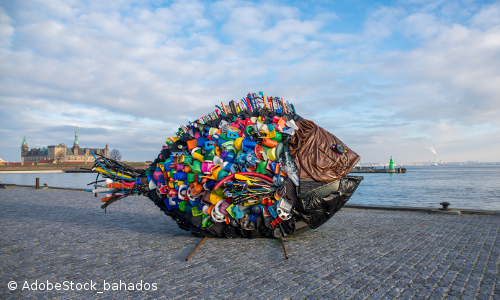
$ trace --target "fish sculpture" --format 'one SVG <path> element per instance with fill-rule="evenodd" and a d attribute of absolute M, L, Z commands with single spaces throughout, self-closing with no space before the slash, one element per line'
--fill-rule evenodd
<path fill-rule="evenodd" d="M 96 195 L 102 194 L 102 208 L 106 209 L 111 203 L 132 195 L 145 195 L 167 215 L 173 218 L 181 228 L 201 237 L 235 238 L 239 237 L 254 238 L 262 237 L 277 238 L 296 236 L 308 230 L 317 228 L 330 219 L 350 199 L 363 177 L 347 175 L 361 158 L 335 136 L 309 120 L 304 119 L 296 113 L 294 105 L 278 97 L 267 97 L 260 92 L 248 94 L 239 101 L 230 101 L 228 105 L 222 104 L 213 111 L 199 119 L 180 126 L 177 132 L 166 140 L 158 156 L 146 170 L 137 170 L 121 162 L 96 154 L 92 171 L 98 173 L 92 192 Z M 99 175 L 105 178 L 99 181 Z"/>

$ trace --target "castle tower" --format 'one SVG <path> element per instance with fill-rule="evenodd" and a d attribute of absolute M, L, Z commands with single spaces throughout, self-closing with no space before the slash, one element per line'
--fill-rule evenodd
<path fill-rule="evenodd" d="M 77 126 L 75 130 L 75 135 L 73 147 L 74 150 L 76 149 L 77 150 L 79 149 L 79 143 L 78 139 Z M 75 154 L 75 155 L 79 152 L 77 151 L 75 153 L 75 150 L 74 152 Z"/>
<path fill-rule="evenodd" d="M 29 150 L 26 140 L 26 139 L 24 136 L 23 141 L 21 147 L 21 165 L 24 165 L 24 158 L 27 154 Z"/>
<path fill-rule="evenodd" d="M 106 142 L 106 146 L 104 150 L 104 155 L 105 157 L 109 157 L 109 150 L 108 145 Z"/>

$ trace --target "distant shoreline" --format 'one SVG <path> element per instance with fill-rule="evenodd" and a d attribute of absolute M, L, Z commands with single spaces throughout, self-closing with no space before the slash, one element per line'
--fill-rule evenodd
<path fill-rule="evenodd" d="M 86 164 L 61 164 L 39 165 L 0 165 L 0 173 L 6 174 L 13 173 L 58 173 L 69 172 L 67 173 L 76 172 L 80 173 L 87 172 L 91 172 L 90 170 L 94 164 L 92 163 Z M 124 162 L 124 164 L 136 169 L 145 169 L 149 167 L 149 164 L 145 162 Z"/>
<path fill-rule="evenodd" d="M 0 170 L 0 174 L 17 174 L 36 173 L 65 173 L 65 171 L 61 170 L 18 170 L 10 171 Z"/>

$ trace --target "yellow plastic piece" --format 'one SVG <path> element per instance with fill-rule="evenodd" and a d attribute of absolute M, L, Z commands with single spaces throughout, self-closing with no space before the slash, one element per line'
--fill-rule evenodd
<path fill-rule="evenodd" d="M 242 144 L 243 138 L 241 137 L 239 138 L 238 138 L 234 141 L 234 145 L 237 150 L 241 150 L 242 148 Z"/>
<path fill-rule="evenodd" d="M 199 154 L 201 153 L 195 152 L 193 153 L 192 154 L 193 158 L 201 162 L 204 162 L 204 158 L 203 155 Z"/>
<path fill-rule="evenodd" d="M 238 180 L 251 181 L 259 181 L 256 179 L 250 178 L 246 176 L 239 174 L 235 174 L 235 178 Z"/>
<path fill-rule="evenodd" d="M 106 170 L 102 168 L 97 168 L 94 170 L 100 173 L 116 175 L 122 177 L 129 179 L 134 179 L 131 176 L 120 173 L 114 172 L 113 171 L 109 172 Z"/>
<path fill-rule="evenodd" d="M 276 132 L 274 128 L 272 132 L 266 132 L 261 130 L 260 132 L 265 134 L 266 135 L 265 138 L 267 138 L 271 139 L 275 137 L 276 137 Z"/>
<path fill-rule="evenodd" d="M 213 193 L 211 193 L 210 196 L 210 201 L 213 205 L 217 204 L 220 200 L 223 200 L 223 197 L 221 197 Z"/>
<path fill-rule="evenodd" d="M 242 204 L 245 206 L 251 206 L 253 205 L 262 203 L 262 200 L 257 200 L 259 201 L 250 202 L 246 201 Z"/>

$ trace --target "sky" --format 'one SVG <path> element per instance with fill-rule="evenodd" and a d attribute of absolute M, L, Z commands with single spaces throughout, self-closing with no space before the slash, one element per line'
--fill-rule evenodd
<path fill-rule="evenodd" d="M 179 126 L 213 111 L 217 103 L 240 99 L 249 92 L 281 97 L 295 105 L 297 113 L 331 132 L 361 156 L 361 162 L 388 162 L 391 155 L 397 163 L 437 160 L 500 162 L 500 1 L 438 1 L 416 0 L 376 1 L 349 0 L 335 1 L 210 1 L 110 0 L 106 1 L 50 0 L 14 1 L 0 0 L 0 158 L 6 161 L 20 161 L 20 147 L 25 136 L 30 149 L 63 143 L 72 147 L 76 125 L 81 147 L 104 147 L 107 142 L 110 149 L 119 149 L 127 161 L 155 160 L 165 141 Z"/>

